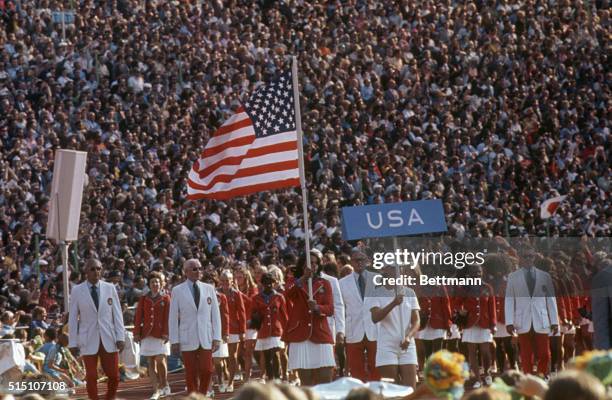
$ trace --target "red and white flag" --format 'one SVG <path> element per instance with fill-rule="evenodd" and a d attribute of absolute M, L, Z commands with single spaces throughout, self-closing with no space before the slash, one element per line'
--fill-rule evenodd
<path fill-rule="evenodd" d="M 568 196 L 564 195 L 563 196 L 559 196 L 548 199 L 543 202 L 540 207 L 540 215 L 542 219 L 548 219 L 553 215 L 560 204 Z"/>
<path fill-rule="evenodd" d="M 286 72 L 276 80 L 260 88 L 214 133 L 190 171 L 188 179 L 188 199 L 213 199 L 222 200 L 264 191 L 300 185 L 298 149 L 298 137 L 296 128 L 293 80 L 290 72 Z"/>

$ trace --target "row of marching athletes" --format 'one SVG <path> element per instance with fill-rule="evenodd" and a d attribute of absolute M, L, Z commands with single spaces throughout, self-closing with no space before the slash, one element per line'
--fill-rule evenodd
<path fill-rule="evenodd" d="M 475 385 L 480 385 L 480 360 L 485 373 L 485 383 L 489 383 L 494 340 L 498 351 L 498 369 L 503 369 L 506 357 L 511 368 L 517 361 L 513 336 L 518 336 L 521 350 L 521 363 L 524 370 L 531 372 L 532 356 L 535 351 L 539 373 L 549 373 L 550 350 L 559 334 L 558 321 L 566 321 L 571 303 L 553 283 L 549 274 L 533 267 L 533 254 L 522 253 L 520 270 L 508 275 L 507 284 L 495 289 L 486 284 L 465 289 L 449 296 L 445 287 L 419 288 L 417 293 L 405 288 L 399 293 L 389 287 L 372 287 L 373 273 L 366 270 L 370 260 L 362 251 L 354 250 L 351 259 L 353 272 L 339 280 L 321 273 L 322 254 L 313 249 L 312 270 L 305 268 L 305 257 L 300 258 L 293 272 L 295 281 L 284 289 L 275 290 L 275 277 L 268 273 L 260 279 L 260 289 L 255 286 L 234 288 L 231 271 L 223 271 L 218 282 L 213 273 L 205 273 L 203 281 L 219 286 L 215 296 L 220 318 L 220 340 L 211 357 L 216 360 L 221 385 L 230 392 L 234 376 L 238 368 L 238 348 L 251 341 L 251 350 L 259 352 L 262 367 L 268 378 L 284 377 L 287 368 L 298 373 L 302 384 L 309 385 L 331 380 L 336 361 L 334 355 L 334 345 L 340 348 L 345 345 L 349 374 L 363 380 L 376 380 L 383 376 L 411 385 L 416 384 L 417 361 L 445 346 L 456 345 L 460 338 L 475 378 Z M 308 280 L 313 277 L 313 301 L 308 298 Z M 487 259 L 487 263 L 494 263 L 505 258 L 492 256 Z M 395 268 L 381 270 L 384 275 L 395 275 Z M 481 267 L 469 270 L 476 276 L 482 277 Z M 243 351 L 244 362 L 251 360 L 251 354 Z M 283 357 L 288 353 L 288 365 L 281 367 Z M 487 269 L 504 271 L 497 265 L 488 265 Z M 505 318 L 509 309 L 513 318 Z M 534 349 L 530 344 L 534 341 L 538 344 Z M 529 293 L 521 296 L 524 289 Z"/>

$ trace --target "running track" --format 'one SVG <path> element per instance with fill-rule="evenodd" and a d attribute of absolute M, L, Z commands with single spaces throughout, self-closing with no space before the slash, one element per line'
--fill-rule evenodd
<path fill-rule="evenodd" d="M 146 376 L 141 378 L 124 382 L 120 382 L 117 394 L 117 399 L 136 400 L 142 400 L 147 399 L 151 396 L 152 392 L 150 381 Z M 173 395 L 162 398 L 165 399 L 179 399 L 186 395 L 185 380 L 184 369 L 170 374 L 169 373 L 168 378 Z M 234 383 L 235 390 L 234 393 L 219 393 L 215 385 L 215 399 L 230 399 L 242 383 L 236 382 Z M 85 385 L 77 390 L 75 399 L 84 400 L 88 399 Z M 98 396 L 103 399 L 106 392 L 106 382 L 100 382 L 98 385 Z"/>

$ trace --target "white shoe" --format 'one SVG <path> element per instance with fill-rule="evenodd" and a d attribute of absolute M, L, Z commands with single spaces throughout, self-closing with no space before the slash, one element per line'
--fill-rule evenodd
<path fill-rule="evenodd" d="M 161 389 L 161 394 L 160 392 L 161 397 L 163 397 L 171 395 L 171 389 L 169 385 L 168 385 Z"/>
<path fill-rule="evenodd" d="M 487 375 L 484 380 L 485 381 L 485 385 L 487 386 L 491 386 L 493 381 L 491 376 L 489 375 Z"/>
<path fill-rule="evenodd" d="M 233 381 L 241 381 L 243 380 L 243 376 L 242 372 L 239 372 L 234 375 Z"/>
<path fill-rule="evenodd" d="M 219 392 L 221 393 L 225 393 L 226 391 L 228 386 L 224 383 L 221 383 L 219 386 Z"/>
<path fill-rule="evenodd" d="M 149 399 L 150 400 L 157 400 L 159 399 L 161 394 L 160 391 L 161 390 L 156 390 L 151 396 Z"/>
<path fill-rule="evenodd" d="M 472 388 L 474 389 L 478 389 L 482 387 L 482 383 L 480 381 L 476 381 L 473 385 Z"/>
<path fill-rule="evenodd" d="M 234 391 L 234 387 L 233 383 L 230 384 L 225 387 L 225 392 L 228 393 L 233 393 Z"/>
<path fill-rule="evenodd" d="M 210 398 L 214 398 L 215 397 L 215 393 L 214 390 L 209 390 L 206 395 L 206 397 Z"/>

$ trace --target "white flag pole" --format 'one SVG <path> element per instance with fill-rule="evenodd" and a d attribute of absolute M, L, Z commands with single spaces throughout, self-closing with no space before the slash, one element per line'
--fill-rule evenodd
<path fill-rule="evenodd" d="M 297 58 L 292 55 L 292 76 L 295 112 L 295 119 L 297 136 L 299 160 L 299 166 L 300 182 L 302 193 L 303 216 L 304 222 L 306 261 L 306 267 L 310 269 L 311 267 L 310 242 L 310 237 L 308 213 L 307 189 L 306 182 L 304 160 L 304 154 L 302 137 L 303 135 L 301 124 L 301 118 L 299 98 L 299 86 L 297 71 Z M 308 281 L 308 289 L 309 299 L 313 300 L 312 277 Z"/>

